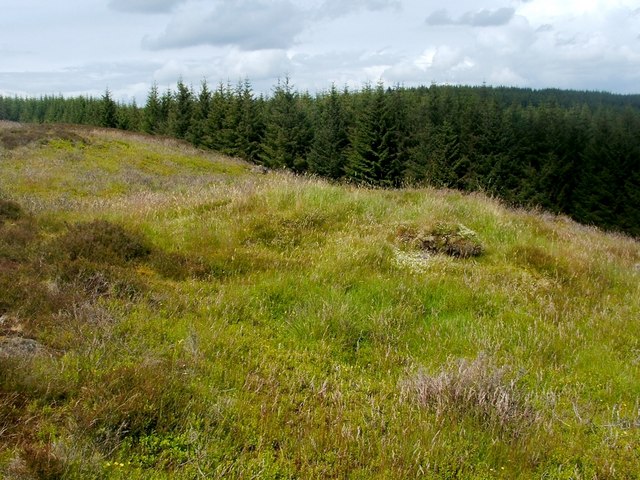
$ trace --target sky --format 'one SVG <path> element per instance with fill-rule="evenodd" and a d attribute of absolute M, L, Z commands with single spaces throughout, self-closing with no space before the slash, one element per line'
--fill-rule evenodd
<path fill-rule="evenodd" d="M 409 86 L 437 84 L 486 85 L 609 91 L 616 93 L 640 93 L 640 0 L 175 0 L 0 0 L 0 94 L 26 96 L 55 95 L 102 95 L 108 87 L 115 99 L 143 104 L 153 83 L 161 90 L 173 88 L 179 79 L 198 90 L 204 79 L 213 87 L 222 81 L 234 84 L 248 77 L 257 93 L 269 94 L 278 81 L 287 75 L 296 90 L 315 93 L 327 90 L 333 84 L 358 89 L 367 82 Z"/>

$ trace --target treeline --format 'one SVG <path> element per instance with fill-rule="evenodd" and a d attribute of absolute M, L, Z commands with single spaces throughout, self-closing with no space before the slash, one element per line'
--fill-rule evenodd
<path fill-rule="evenodd" d="M 617 95 L 601 92 L 450 86 L 384 88 L 383 84 L 369 85 L 356 92 L 334 87 L 315 96 L 297 91 L 286 78 L 267 96 L 255 95 L 248 80 L 234 85 L 221 83 L 213 90 L 204 81 L 197 90 L 179 81 L 175 90 L 160 92 L 154 84 L 143 107 L 115 102 L 108 89 L 101 98 L 84 97 L 70 98 L 56 97 L 24 98 L 0 96 L 0 118 L 25 122 L 59 122 L 89 124 L 177 137 L 202 147 L 241 157 L 271 168 L 282 168 L 376 186 L 395 187 L 410 184 L 424 184 L 468 190 L 481 190 L 498 196 L 513 205 L 539 206 L 550 211 L 567 214 L 581 222 L 640 236 L 640 95 Z"/>

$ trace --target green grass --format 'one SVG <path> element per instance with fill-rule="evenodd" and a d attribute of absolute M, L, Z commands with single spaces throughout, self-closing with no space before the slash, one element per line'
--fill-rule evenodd
<path fill-rule="evenodd" d="M 640 469 L 640 246 L 637 241 L 575 224 L 564 218 L 508 208 L 484 196 L 426 189 L 370 190 L 277 173 L 256 176 L 242 163 L 168 141 L 72 127 L 24 132 L 24 142 L 13 132 L 11 147 L 0 151 L 0 211 L 10 212 L 0 218 L 0 280 L 3 288 L 1 338 L 30 337 L 43 344 L 44 355 L 0 358 L 0 473 L 7 478 L 420 478 L 633 478 Z M 421 242 L 407 241 L 402 232 L 420 232 L 421 238 L 443 230 L 466 232 L 483 246 L 481 256 L 463 259 L 421 249 Z"/>

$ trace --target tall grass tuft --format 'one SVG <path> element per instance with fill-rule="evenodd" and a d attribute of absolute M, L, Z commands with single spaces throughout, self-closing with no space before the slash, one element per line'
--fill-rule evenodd
<path fill-rule="evenodd" d="M 486 354 L 482 353 L 472 360 L 466 359 L 450 360 L 451 367 L 432 375 L 422 371 L 406 381 L 403 387 L 405 396 L 421 406 L 433 409 L 438 417 L 454 414 L 470 415 L 480 421 L 497 426 L 515 436 L 520 436 L 527 428 L 539 421 L 539 414 L 531 407 L 530 396 L 519 388 L 515 378 L 509 378 L 509 368 L 505 366 L 498 367 Z"/>

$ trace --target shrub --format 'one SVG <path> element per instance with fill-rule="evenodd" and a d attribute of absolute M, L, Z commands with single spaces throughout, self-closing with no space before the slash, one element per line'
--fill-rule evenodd
<path fill-rule="evenodd" d="M 125 230 L 122 226 L 103 220 L 96 220 L 91 222 L 79 223 L 71 227 L 67 233 L 60 238 L 56 247 L 61 252 L 70 260 L 75 260 L 80 258 L 99 263 L 114 264 L 121 264 L 148 257 L 152 250 L 141 235 Z"/>
<path fill-rule="evenodd" d="M 69 287 L 71 292 L 75 292 L 79 295 L 88 296 L 88 300 L 109 296 L 133 301 L 146 291 L 147 287 L 143 280 L 134 272 L 129 269 L 115 265 L 108 265 L 95 263 L 88 261 L 83 258 L 72 260 L 65 260 L 58 265 L 58 280 Z"/>
<path fill-rule="evenodd" d="M 8 274 L 4 271 L 0 271 L 0 290 L 2 294 L 0 298 L 0 315 L 11 313 L 33 320 L 40 316 L 55 313 L 66 306 L 72 299 L 71 292 L 66 292 L 50 289 L 44 284 L 17 271 L 12 274 Z"/>
<path fill-rule="evenodd" d="M 32 474 L 36 478 L 42 480 L 58 480 L 64 478 L 65 470 L 65 465 L 62 459 L 55 454 L 50 443 L 40 444 L 29 443 L 23 447 L 21 457 L 28 472 Z"/>
<path fill-rule="evenodd" d="M 9 200 L 4 199 L 0 199 L 0 223 L 3 223 L 8 220 L 17 220 L 23 217 L 24 213 L 20 205 L 16 202 Z"/>
<path fill-rule="evenodd" d="M 204 279 L 210 276 L 212 268 L 206 264 L 206 262 L 197 258 L 187 256 L 177 252 L 166 252 L 156 251 L 151 259 L 151 264 L 155 270 L 163 276 L 175 280 L 184 280 L 190 278 Z"/>
<path fill-rule="evenodd" d="M 15 259 L 24 259 L 28 253 L 26 247 L 37 238 L 37 231 L 33 223 L 30 220 L 26 219 L 9 224 L 0 225 L 0 257 Z"/>

